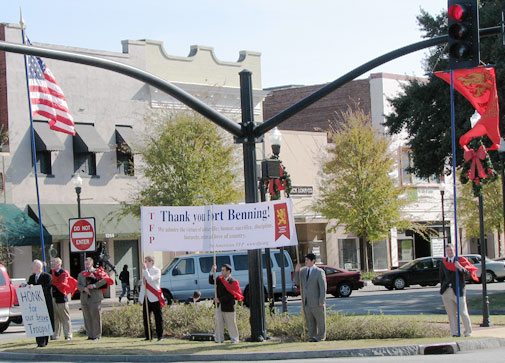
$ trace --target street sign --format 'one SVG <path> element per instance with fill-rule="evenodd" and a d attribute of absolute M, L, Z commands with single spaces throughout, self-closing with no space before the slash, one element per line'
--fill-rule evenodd
<path fill-rule="evenodd" d="M 73 218 L 69 219 L 69 231 L 71 252 L 92 252 L 96 250 L 96 240 L 95 217 L 88 217 L 86 218 Z"/>

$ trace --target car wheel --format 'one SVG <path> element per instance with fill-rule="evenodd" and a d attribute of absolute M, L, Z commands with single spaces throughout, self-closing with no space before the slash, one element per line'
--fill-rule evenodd
<path fill-rule="evenodd" d="M 352 287 L 347 283 L 341 283 L 338 287 L 338 295 L 343 298 L 346 298 L 350 296 L 352 292 Z"/>
<path fill-rule="evenodd" d="M 487 283 L 491 283 L 494 282 L 494 281 L 496 277 L 494 273 L 492 271 L 488 270 L 486 272 L 486 281 Z"/>
<path fill-rule="evenodd" d="M 0 323 L 0 333 L 3 333 L 9 326 L 10 322 L 8 319 L 6 322 L 2 323 Z"/>
<path fill-rule="evenodd" d="M 394 281 L 394 288 L 398 290 L 403 290 L 405 288 L 406 284 L 405 279 L 401 277 L 397 277 Z"/>

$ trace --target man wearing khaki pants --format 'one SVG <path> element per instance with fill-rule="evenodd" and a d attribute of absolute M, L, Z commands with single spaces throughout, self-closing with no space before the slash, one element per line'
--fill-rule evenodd
<path fill-rule="evenodd" d="M 52 285 L 53 306 L 54 312 L 54 332 L 51 338 L 53 340 L 58 339 L 62 329 L 66 341 L 72 340 L 72 329 L 68 303 L 68 294 L 70 289 L 69 284 L 69 276 L 68 272 L 62 269 L 62 260 L 57 257 L 51 259 L 51 265 L 52 269 L 51 272 L 53 284 Z"/>
<path fill-rule="evenodd" d="M 307 325 L 308 333 L 308 341 L 312 342 L 323 341 L 326 339 L 326 319 L 325 300 L 327 285 L 325 271 L 315 265 L 316 257 L 313 253 L 308 253 L 305 257 L 305 267 L 301 268 L 300 264 L 297 264 L 295 270 L 295 284 L 299 287 L 301 292 L 304 316 Z"/>

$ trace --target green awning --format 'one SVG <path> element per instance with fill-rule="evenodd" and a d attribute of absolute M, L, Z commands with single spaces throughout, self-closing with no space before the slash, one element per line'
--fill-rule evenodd
<path fill-rule="evenodd" d="M 107 152 L 111 150 L 111 149 L 108 145 L 102 138 L 98 132 L 92 124 L 75 124 L 76 135 L 73 140 L 74 144 L 74 148 L 75 152 L 82 153 L 92 152 L 95 153 Z"/>
<path fill-rule="evenodd" d="M 64 145 L 56 135 L 55 131 L 51 130 L 47 122 L 42 122 L 34 121 L 33 123 L 35 134 L 35 142 L 37 151 L 60 151 L 64 150 Z"/>
<path fill-rule="evenodd" d="M 126 216 L 118 216 L 122 206 L 116 204 L 81 204 L 81 217 L 94 217 L 95 219 L 98 240 L 104 239 L 106 234 L 113 234 L 117 238 L 137 238 L 140 234 L 140 219 L 130 215 Z M 42 221 L 44 226 L 53 238 L 53 240 L 67 240 L 69 237 L 69 228 L 68 219 L 77 217 L 77 204 L 41 204 Z M 29 213 L 34 219 L 38 221 L 37 205 L 29 205 Z"/>
<path fill-rule="evenodd" d="M 39 225 L 27 214 L 13 204 L 0 204 L 0 245 L 19 246 L 40 245 L 40 232 Z M 52 241 L 51 237 L 44 228 L 44 239 L 46 244 L 50 244 Z"/>

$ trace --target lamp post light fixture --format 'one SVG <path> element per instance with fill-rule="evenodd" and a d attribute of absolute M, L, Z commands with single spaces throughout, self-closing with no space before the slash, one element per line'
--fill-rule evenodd
<path fill-rule="evenodd" d="M 445 219 L 444 201 L 445 189 L 445 184 L 442 180 L 439 185 L 439 189 L 441 197 L 441 204 L 442 224 L 442 233 L 443 239 L 444 257 L 445 255 L 445 250 L 447 242 L 446 239 L 446 229 L 445 224 L 446 226 Z"/>

